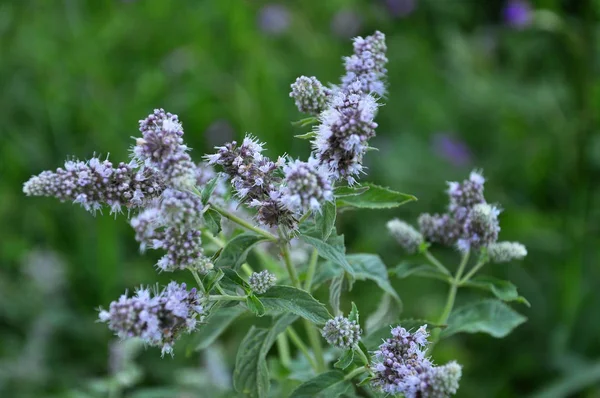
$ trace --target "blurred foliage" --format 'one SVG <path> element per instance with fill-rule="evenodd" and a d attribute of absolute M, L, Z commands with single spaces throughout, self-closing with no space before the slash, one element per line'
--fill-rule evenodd
<path fill-rule="evenodd" d="M 87 159 L 95 153 L 108 154 L 115 162 L 126 158 L 139 120 L 158 106 L 180 115 L 196 160 L 215 146 L 249 131 L 268 143 L 269 154 L 308 155 L 307 143 L 292 136 L 304 132 L 289 123 L 301 117 L 288 97 L 289 85 L 299 74 L 316 75 L 323 81 L 336 82 L 342 73 L 341 57 L 351 52 L 350 36 L 381 30 L 388 36 L 390 90 L 380 114 L 378 136 L 373 143 L 381 151 L 368 153 L 369 181 L 416 195 L 420 200 L 396 210 L 344 212 L 338 219 L 338 229 L 346 235 L 349 252 L 377 252 L 391 268 L 406 258 L 385 231 L 385 220 L 396 216 L 412 222 L 420 212 L 443 210 L 445 181 L 462 179 L 473 168 L 482 168 L 488 180 L 486 198 L 503 206 L 501 239 L 523 241 L 530 253 L 524 263 L 489 267 L 487 273 L 513 280 L 532 306 L 519 308 L 530 320 L 503 341 L 484 335 L 455 336 L 438 346 L 435 359 L 442 363 L 454 357 L 465 366 L 460 397 L 522 397 L 538 392 L 544 396 L 600 396 L 600 316 L 600 265 L 600 136 L 598 117 L 600 106 L 600 5 L 598 1 L 538 0 L 530 25 L 517 30 L 502 22 L 503 1 L 451 0 L 342 0 L 283 2 L 277 7 L 261 1 L 67 0 L 11 0 L 0 2 L 0 337 L 0 395 L 14 397 L 103 397 L 114 383 L 140 386 L 130 397 L 200 396 L 198 386 L 231 383 L 212 374 L 218 361 L 225 374 L 231 370 L 237 343 L 254 319 L 247 317 L 217 345 L 223 359 L 216 361 L 210 351 L 186 352 L 186 340 L 177 345 L 175 358 L 160 359 L 156 349 L 138 352 L 135 363 L 115 368 L 110 332 L 95 322 L 97 305 L 106 305 L 128 288 L 188 276 L 156 274 L 151 255 L 140 256 L 125 217 L 93 217 L 78 207 L 44 198 L 23 198 L 22 184 L 30 175 L 59 166 L 69 155 Z M 411 279 L 393 282 L 404 302 L 404 316 L 426 317 L 439 312 L 446 290 L 442 283 Z M 374 287 L 367 282 L 357 284 L 350 295 L 364 314 L 376 308 L 378 297 L 363 294 Z M 454 259 L 452 251 L 441 256 Z"/>

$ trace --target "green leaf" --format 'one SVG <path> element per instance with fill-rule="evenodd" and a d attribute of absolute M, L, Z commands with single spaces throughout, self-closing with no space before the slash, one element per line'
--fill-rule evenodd
<path fill-rule="evenodd" d="M 366 365 L 370 365 L 371 363 L 371 356 L 365 344 L 361 341 L 359 341 L 358 344 L 358 349 L 359 349 L 364 353 L 368 360 L 368 363 L 364 364 Z"/>
<path fill-rule="evenodd" d="M 358 186 L 344 186 L 336 187 L 334 190 L 334 194 L 336 198 L 338 198 L 350 196 L 355 196 L 360 195 L 369 189 L 369 186 L 360 186 L 356 185 Z"/>
<path fill-rule="evenodd" d="M 295 390 L 291 393 L 290 398 L 311 398 L 315 397 L 324 398 L 336 398 L 349 391 L 353 387 L 350 381 L 345 380 L 345 374 L 341 371 L 337 370 L 333 370 L 319 375 L 308 381 L 302 384 Z"/>
<path fill-rule="evenodd" d="M 309 140 L 312 139 L 317 136 L 317 133 L 312 131 L 304 134 L 297 135 L 293 136 L 296 138 Z"/>
<path fill-rule="evenodd" d="M 312 116 L 290 123 L 294 126 L 304 127 L 309 125 L 318 123 L 319 121 L 318 117 L 314 116 Z M 316 137 L 316 133 L 314 133 L 315 135 Z"/>
<path fill-rule="evenodd" d="M 250 232 L 246 232 L 236 236 L 230 241 L 227 244 L 223 249 L 219 257 L 215 263 L 215 267 L 229 267 L 236 269 L 242 265 L 246 258 L 248 251 L 255 245 L 266 240 L 266 238 Z"/>
<path fill-rule="evenodd" d="M 262 317 L 266 312 L 265 308 L 262 302 L 254 295 L 248 295 L 246 300 L 246 304 L 248 307 L 248 309 L 256 315 L 260 317 Z"/>
<path fill-rule="evenodd" d="M 206 226 L 213 235 L 215 236 L 220 233 L 221 229 L 221 215 L 213 209 L 209 208 L 203 215 L 204 220 Z"/>
<path fill-rule="evenodd" d="M 354 351 L 352 348 L 345 350 L 341 357 L 339 359 L 334 365 L 335 368 L 341 369 L 345 369 L 350 366 L 353 362 L 354 356 Z"/>
<path fill-rule="evenodd" d="M 335 277 L 332 281 L 330 285 L 329 295 L 329 299 L 330 305 L 333 311 L 336 316 L 340 314 L 340 300 L 344 281 L 345 277 L 345 273 L 341 273 L 341 274 Z"/>
<path fill-rule="evenodd" d="M 505 337 L 516 327 L 526 321 L 527 318 L 516 312 L 501 301 L 494 299 L 489 299 L 472 303 L 456 309 L 451 314 L 448 321 L 448 328 L 441 333 L 444 338 L 460 332 L 473 333 L 481 332 L 489 334 L 494 337 L 499 338 Z"/>
<path fill-rule="evenodd" d="M 464 285 L 489 291 L 501 300 L 506 302 L 515 301 L 520 302 L 530 307 L 529 302 L 523 297 L 518 295 L 517 288 L 511 282 L 499 279 L 489 276 L 477 276 L 466 283 Z"/>
<path fill-rule="evenodd" d="M 384 326 L 368 334 L 362 341 L 367 348 L 371 350 L 375 350 L 381 344 L 383 340 L 391 337 L 391 329 L 395 327 L 400 326 L 408 330 L 415 330 L 419 327 L 426 324 L 430 330 L 431 329 L 439 327 L 444 328 L 444 325 L 439 325 L 429 321 L 421 319 L 414 319 L 403 319 L 386 326 Z"/>
<path fill-rule="evenodd" d="M 287 327 L 297 319 L 296 315 L 288 314 L 278 319 L 270 329 L 257 328 L 252 326 L 241 343 L 236 358 L 236 363 L 233 378 L 235 389 L 244 396 L 252 398 L 260 398 L 267 397 L 270 387 L 268 367 L 266 361 L 266 356 L 278 335 L 284 331 Z"/>
<path fill-rule="evenodd" d="M 203 285 L 207 292 L 210 292 L 216 283 L 220 281 L 223 277 L 224 275 L 222 270 L 220 269 L 215 270 L 217 271 L 213 271 L 207 274 L 202 281 Z"/>
<path fill-rule="evenodd" d="M 216 187 L 220 177 L 216 176 L 207 182 L 202 189 L 201 194 L 201 200 L 203 205 L 207 204 L 210 198 Z"/>
<path fill-rule="evenodd" d="M 337 200 L 337 207 L 348 207 L 374 209 L 394 208 L 418 199 L 414 196 L 394 191 L 387 188 L 371 184 L 365 184 L 369 189 L 361 194 L 357 195 L 340 197 Z"/>
<path fill-rule="evenodd" d="M 358 324 L 359 322 L 359 313 L 357 308 L 354 302 L 351 303 L 352 307 L 348 318 L 350 321 L 356 321 Z"/>
<path fill-rule="evenodd" d="M 449 277 L 440 271 L 439 269 L 432 265 L 426 264 L 417 264 L 405 262 L 402 262 L 394 268 L 389 271 L 390 274 L 399 278 L 403 279 L 413 275 L 428 278 L 436 279 L 445 281 L 449 281 Z"/>
<path fill-rule="evenodd" d="M 194 334 L 194 344 L 196 350 L 201 350 L 206 348 L 211 345 L 236 318 L 245 311 L 243 308 L 239 306 L 224 308 L 220 308 L 211 312 L 206 318 L 204 323 L 199 326 Z"/>
<path fill-rule="evenodd" d="M 251 290 L 250 286 L 247 281 L 242 278 L 235 270 L 228 268 L 222 268 L 222 272 L 224 273 L 224 277 L 229 281 L 241 287 L 247 292 Z"/>
<path fill-rule="evenodd" d="M 327 241 L 334 227 L 336 218 L 336 207 L 335 202 L 331 201 L 332 202 L 326 202 L 323 206 L 320 213 L 317 213 L 315 217 L 316 219 L 316 228 L 320 231 L 320 235 L 323 241 Z"/>
<path fill-rule="evenodd" d="M 316 324 L 323 324 L 328 320 L 332 318 L 331 314 L 327 310 L 325 306 L 305 291 L 289 286 L 273 286 L 266 292 L 257 296 L 261 301 L 268 312 L 280 312 L 291 313 L 302 317 Z"/>
<path fill-rule="evenodd" d="M 353 271 L 354 277 L 359 280 L 363 280 L 367 279 L 372 280 L 385 292 L 389 294 L 400 304 L 402 304 L 400 298 L 395 290 L 389 282 L 387 268 L 379 256 L 372 254 L 351 254 L 346 257 Z"/>
<path fill-rule="evenodd" d="M 354 277 L 354 271 L 350 265 L 347 260 L 344 252 L 339 246 L 335 246 L 330 243 L 314 237 L 300 233 L 299 238 L 316 249 L 321 257 L 331 261 L 336 264 L 341 266 L 347 272 Z"/>
<path fill-rule="evenodd" d="M 365 328 L 366 333 L 368 334 L 386 325 L 391 324 L 398 319 L 401 312 L 401 308 L 397 301 L 392 299 L 391 295 L 384 293 L 376 310 L 366 319 Z"/>

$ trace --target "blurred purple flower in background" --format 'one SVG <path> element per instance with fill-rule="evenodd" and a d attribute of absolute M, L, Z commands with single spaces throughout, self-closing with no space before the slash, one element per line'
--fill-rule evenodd
<path fill-rule="evenodd" d="M 362 25 L 362 20 L 361 16 L 357 13 L 351 10 L 346 9 L 340 11 L 335 14 L 331 22 L 331 30 L 333 34 L 339 37 L 344 38 L 349 38 L 357 36 L 359 32 Z"/>
<path fill-rule="evenodd" d="M 384 0 L 385 5 L 386 7 L 393 17 L 401 17 L 399 18 L 405 17 L 411 14 L 416 8 L 417 0 Z"/>
<path fill-rule="evenodd" d="M 503 10 L 503 16 L 505 23 L 509 26 L 520 29 L 520 28 L 524 28 L 530 25 L 532 20 L 532 12 L 531 5 L 525 0 L 508 0 Z"/>
<path fill-rule="evenodd" d="M 437 133 L 432 138 L 432 148 L 438 157 L 443 158 L 456 167 L 466 166 L 470 164 L 472 159 L 471 151 L 465 143 L 447 133 Z"/>
<path fill-rule="evenodd" d="M 284 33 L 290 27 L 290 12 L 286 6 L 279 4 L 267 4 L 260 9 L 258 17 L 258 24 L 260 29 L 267 34 L 276 35 Z"/>

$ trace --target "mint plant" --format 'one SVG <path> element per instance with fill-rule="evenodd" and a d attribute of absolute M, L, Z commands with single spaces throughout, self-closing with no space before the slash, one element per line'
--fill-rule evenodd
<path fill-rule="evenodd" d="M 498 242 L 500 209 L 484 200 L 484 178 L 480 172 L 473 172 L 466 181 L 448 183 L 449 206 L 444 214 L 421 214 L 417 228 L 395 218 L 386 224 L 390 234 L 408 253 L 421 253 L 428 264 L 403 263 L 390 270 L 376 254 L 346 254 L 343 236 L 335 228 L 337 210 L 392 208 L 411 202 L 415 197 L 358 180 L 366 173 L 362 158 L 373 148 L 368 144 L 377 129 L 376 116 L 386 91 L 386 48 L 384 34 L 379 33 L 354 40 L 354 54 L 344 59 L 346 72 L 339 85 L 325 86 L 314 77 L 298 77 L 289 94 L 307 117 L 294 124 L 313 129 L 297 137 L 311 141 L 312 153 L 306 161 L 287 156 L 271 159 L 264 155 L 265 145 L 249 134 L 240 142 L 228 142 L 195 164 L 184 141 L 184 131 L 178 116 L 158 108 L 139 123 L 140 134 L 133 147 L 130 161 L 115 165 L 107 159 L 71 160 L 55 171 L 45 171 L 24 183 L 24 193 L 34 196 L 50 196 L 77 203 L 94 214 L 108 208 L 110 213 L 126 213 L 142 250 L 161 250 L 164 254 L 155 266 L 159 272 L 189 271 L 197 284 L 189 290 L 185 283 L 171 282 L 163 289 L 139 286 L 131 295 L 125 294 L 100 311 L 99 320 L 122 339 L 138 338 L 172 356 L 178 339 L 184 334 L 197 333 L 196 347 L 207 347 L 244 312 L 272 318 L 269 327 L 251 327 L 239 347 L 233 378 L 235 391 L 246 397 L 267 397 L 273 385 L 285 385 L 285 378 L 271 373 L 266 358 L 277 341 L 280 366 L 289 369 L 305 366 L 307 372 L 293 380 L 290 397 L 401 394 L 406 397 L 449 397 L 457 392 L 463 369 L 456 361 L 436 366 L 430 356 L 437 341 L 460 332 L 483 332 L 501 338 L 526 319 L 505 304 L 511 301 L 526 302 L 511 283 L 477 274 L 488 262 L 505 262 L 526 257 L 525 246 L 512 242 Z M 449 284 L 448 298 L 437 320 L 401 319 L 397 310 L 400 299 L 389 278 L 432 277 Z M 373 279 L 384 293 L 379 310 L 367 317 L 360 317 L 356 304 L 346 316 L 340 310 L 341 297 L 355 281 Z M 464 286 L 488 291 L 495 297 L 453 308 L 458 290 Z M 436 244 L 454 247 L 462 259 L 453 272 L 429 251 Z M 311 252 L 300 266 L 293 261 L 292 249 L 300 244 Z M 329 307 L 314 297 L 313 291 L 329 283 Z M 261 259 L 261 269 L 253 269 L 245 259 L 251 250 Z M 290 342 L 303 357 L 291 358 Z M 476 257 L 476 263 L 470 267 L 469 258 Z"/>

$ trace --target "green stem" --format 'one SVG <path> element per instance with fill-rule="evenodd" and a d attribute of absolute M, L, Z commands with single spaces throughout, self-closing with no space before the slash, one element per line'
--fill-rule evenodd
<path fill-rule="evenodd" d="M 253 270 L 252 269 L 248 263 L 243 263 L 241 267 L 242 270 L 249 276 L 251 276 L 253 274 Z"/>
<path fill-rule="evenodd" d="M 361 358 L 366 366 L 368 366 L 370 362 L 368 357 L 365 354 L 362 349 L 359 348 L 361 347 L 355 346 L 354 349 L 354 351 L 358 353 Z"/>
<path fill-rule="evenodd" d="M 291 359 L 289 345 L 286 335 L 282 333 L 277 336 L 277 343 L 278 351 L 282 365 L 289 369 L 291 364 Z"/>
<path fill-rule="evenodd" d="M 316 269 L 318 258 L 318 251 L 315 249 L 313 249 L 309 263 L 305 281 L 305 290 L 310 293 L 312 287 L 312 283 Z"/>
<path fill-rule="evenodd" d="M 485 261 L 480 261 L 466 274 L 464 278 L 462 278 L 459 282 L 459 286 L 467 282 L 488 262 Z"/>
<path fill-rule="evenodd" d="M 208 299 L 212 301 L 245 301 L 247 297 L 245 296 L 237 296 L 229 295 L 223 294 L 225 295 L 210 295 L 209 294 Z"/>
<path fill-rule="evenodd" d="M 286 268 L 291 280 L 293 286 L 297 288 L 301 288 L 301 285 L 295 267 L 292 263 L 289 248 L 289 243 L 283 243 L 279 246 L 281 246 L 281 252 Z"/>
<path fill-rule="evenodd" d="M 195 269 L 191 268 L 188 268 L 192 274 L 197 284 L 200 291 L 203 292 L 205 291 L 203 284 L 200 277 L 198 273 Z"/>
<path fill-rule="evenodd" d="M 251 224 L 239 217 L 231 213 L 226 210 L 212 204 L 211 203 L 211 207 L 221 215 L 231 221 L 236 223 L 241 226 L 258 234 L 272 241 L 278 241 L 277 237 L 267 231 L 255 226 Z"/>
<path fill-rule="evenodd" d="M 350 380 L 356 376 L 369 370 L 368 369 L 366 366 L 364 366 L 355 369 L 349 373 L 344 377 L 344 380 Z"/>
<path fill-rule="evenodd" d="M 324 372 L 326 369 L 321 341 L 317 328 L 309 320 L 303 319 L 304 324 L 306 333 L 311 346 L 314 353 L 317 365 L 317 369 L 318 373 Z"/>
<path fill-rule="evenodd" d="M 458 269 L 454 277 L 451 282 L 445 306 L 442 313 L 437 322 L 438 325 L 444 325 L 447 321 L 454 306 L 455 301 L 458 288 L 460 284 L 460 280 L 467 264 L 470 256 L 470 252 L 466 251 L 463 255 Z M 430 352 L 439 340 L 441 332 L 440 327 L 434 331 L 429 348 Z"/>
<path fill-rule="evenodd" d="M 309 211 L 307 212 L 299 219 L 298 224 L 299 225 L 301 224 L 308 219 L 311 214 L 311 212 Z"/>
<path fill-rule="evenodd" d="M 423 251 L 424 256 L 428 259 L 428 261 L 441 271 L 443 273 L 449 276 L 451 275 L 450 271 L 435 257 L 427 250 Z"/>
<path fill-rule="evenodd" d="M 213 235 L 213 234 L 206 230 L 202 230 L 202 234 L 219 247 L 222 248 L 225 246 L 226 242 Z"/>
<path fill-rule="evenodd" d="M 303 354 L 307 359 L 314 370 L 318 373 L 318 366 L 314 359 L 311 355 L 307 347 L 298 335 L 291 326 L 287 328 L 287 332 L 292 342 Z"/>

